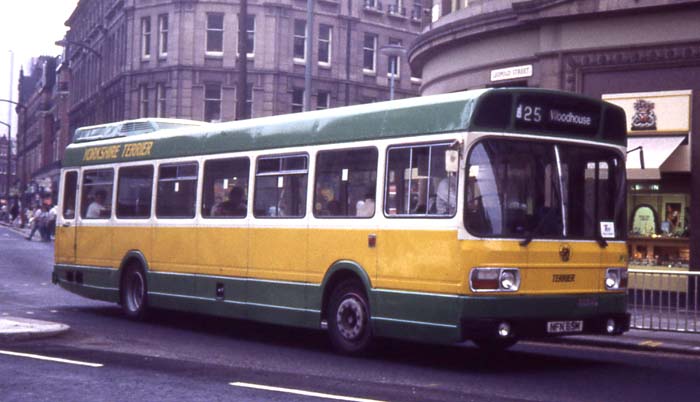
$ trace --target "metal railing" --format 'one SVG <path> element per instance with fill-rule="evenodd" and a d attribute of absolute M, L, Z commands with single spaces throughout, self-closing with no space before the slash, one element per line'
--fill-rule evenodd
<path fill-rule="evenodd" d="M 700 333 L 700 276 L 700 272 L 664 270 L 630 269 L 628 287 L 628 310 L 631 315 L 631 328 L 649 330 L 670 331 Z"/>

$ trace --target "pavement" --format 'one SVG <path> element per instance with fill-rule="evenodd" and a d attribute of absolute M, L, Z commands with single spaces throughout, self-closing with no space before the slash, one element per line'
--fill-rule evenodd
<path fill-rule="evenodd" d="M 591 336 L 587 335 L 567 336 L 538 341 L 549 343 L 572 345 L 580 345 L 633 350 L 665 352 L 700 355 L 700 333 L 695 333 L 672 331 L 660 331 L 631 329 L 623 335 L 613 336 Z M 60 323 L 8 316 L 0 316 L 0 342 L 24 340 L 56 336 L 69 331 L 70 327 Z M 26 237 L 30 230 L 13 227 L 9 227 L 3 223 L 3 225 Z M 34 241 L 41 241 L 38 237 Z"/>

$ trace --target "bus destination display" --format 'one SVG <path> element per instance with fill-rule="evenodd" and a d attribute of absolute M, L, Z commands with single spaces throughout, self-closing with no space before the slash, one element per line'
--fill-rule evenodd
<path fill-rule="evenodd" d="M 560 102 L 523 96 L 518 99 L 515 110 L 515 125 L 517 129 L 532 130 L 570 134 L 588 135 L 593 136 L 597 133 L 600 116 L 600 110 L 598 106 L 590 105 L 583 101 L 575 103 L 569 102 Z"/>

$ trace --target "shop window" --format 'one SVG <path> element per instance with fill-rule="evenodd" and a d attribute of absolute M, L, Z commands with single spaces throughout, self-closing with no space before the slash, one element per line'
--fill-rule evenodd
<path fill-rule="evenodd" d="M 649 236 L 656 234 L 658 225 L 658 215 L 654 208 L 649 205 L 640 205 L 634 210 L 632 222 L 632 235 L 637 236 Z"/>

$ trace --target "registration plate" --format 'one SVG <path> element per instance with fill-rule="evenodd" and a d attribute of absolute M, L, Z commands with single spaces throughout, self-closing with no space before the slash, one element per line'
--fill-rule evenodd
<path fill-rule="evenodd" d="M 583 321 L 580 320 L 576 321 L 553 321 L 547 322 L 547 333 L 578 333 L 583 331 Z"/>

